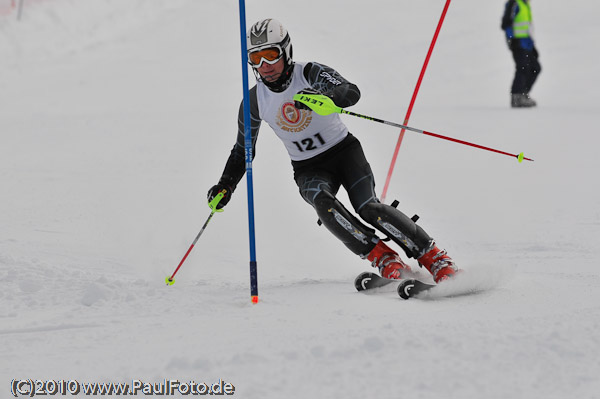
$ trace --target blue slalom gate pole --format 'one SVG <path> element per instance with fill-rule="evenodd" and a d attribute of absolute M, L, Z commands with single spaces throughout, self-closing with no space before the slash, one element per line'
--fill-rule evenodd
<path fill-rule="evenodd" d="M 245 146 L 245 155 L 247 186 L 248 208 L 249 238 L 250 254 L 250 278 L 251 300 L 254 303 L 258 303 L 258 288 L 255 233 L 254 211 L 252 161 L 253 157 L 252 148 L 251 125 L 249 89 L 248 68 L 248 59 L 247 52 L 245 2 L 244 0 L 239 0 L 240 30 L 242 66 L 243 86 L 243 100 L 244 122 Z"/>

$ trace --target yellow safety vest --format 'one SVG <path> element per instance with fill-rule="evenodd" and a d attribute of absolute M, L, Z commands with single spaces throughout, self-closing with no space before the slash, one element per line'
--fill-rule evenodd
<path fill-rule="evenodd" d="M 522 0 L 516 0 L 519 7 L 519 11 L 515 17 L 513 23 L 513 33 L 515 38 L 530 38 L 530 28 L 532 20 L 530 6 Z"/>

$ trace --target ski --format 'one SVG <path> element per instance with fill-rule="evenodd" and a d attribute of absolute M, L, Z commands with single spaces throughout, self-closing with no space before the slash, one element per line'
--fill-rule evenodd
<path fill-rule="evenodd" d="M 363 272 L 357 276 L 355 280 L 355 288 L 359 291 L 364 291 L 376 288 L 382 287 L 395 282 L 399 282 L 399 280 L 389 279 L 384 278 L 377 274 L 373 272 Z"/>
<path fill-rule="evenodd" d="M 363 272 L 357 276 L 355 280 L 355 289 L 360 292 L 382 287 L 395 283 L 398 283 L 397 291 L 398 295 L 405 300 L 436 287 L 436 284 L 428 284 L 416 279 L 407 279 L 401 280 L 384 278 L 373 272 Z"/>
<path fill-rule="evenodd" d="M 418 280 L 414 279 L 408 279 L 402 281 L 399 285 L 397 289 L 398 295 L 403 299 L 407 300 L 421 293 L 429 290 L 437 286 L 436 285 L 424 283 Z"/>

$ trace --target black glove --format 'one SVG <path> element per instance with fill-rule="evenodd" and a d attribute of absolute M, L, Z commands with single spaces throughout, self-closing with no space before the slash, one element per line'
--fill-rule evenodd
<path fill-rule="evenodd" d="M 223 197 L 217 205 L 216 209 L 221 209 L 228 203 L 231 198 L 233 191 L 230 186 L 220 183 L 215 185 L 209 190 L 207 194 L 207 198 L 209 203 L 223 190 L 227 190 L 226 191 Z"/>
<path fill-rule="evenodd" d="M 310 88 L 306 88 L 296 93 L 299 94 L 317 95 L 321 95 L 323 94 L 314 89 Z M 299 110 L 310 110 L 312 109 L 305 104 L 301 102 L 295 100 L 294 104 L 295 108 Z"/>

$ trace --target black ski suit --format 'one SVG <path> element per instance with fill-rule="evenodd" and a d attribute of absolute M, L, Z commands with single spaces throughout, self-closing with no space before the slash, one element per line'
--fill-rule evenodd
<path fill-rule="evenodd" d="M 395 208 L 381 203 L 376 196 L 374 177 L 359 140 L 346 130 L 344 138 L 333 147 L 302 160 L 292 160 L 295 181 L 304 200 L 314 207 L 320 220 L 326 228 L 345 244 L 352 252 L 365 258 L 379 240 L 374 229 L 367 226 L 346 208 L 336 197 L 338 190 L 343 186 L 356 213 L 366 222 L 389 237 L 401 247 L 409 257 L 419 258 L 431 245 L 433 239 L 410 218 Z M 295 64 L 292 68 L 303 68 L 302 75 L 310 87 L 331 98 L 339 107 L 347 107 L 355 104 L 360 99 L 360 92 L 357 86 L 349 82 L 333 69 L 324 65 L 312 62 L 303 65 Z M 232 150 L 218 184 L 234 190 L 245 173 L 245 150 L 243 101 L 239 110 L 237 140 Z M 253 155 L 260 126 L 262 121 L 257 92 L 258 85 L 265 85 L 260 80 L 250 91 L 251 131 L 252 135 Z M 307 151 L 316 150 L 317 142 L 302 140 L 303 154 Z M 262 87 L 263 93 L 269 93 Z"/>

